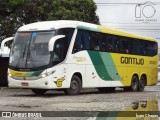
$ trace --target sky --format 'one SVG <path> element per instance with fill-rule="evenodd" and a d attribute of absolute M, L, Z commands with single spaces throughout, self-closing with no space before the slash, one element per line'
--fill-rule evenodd
<path fill-rule="evenodd" d="M 94 0 L 97 6 L 97 10 L 96 12 L 100 19 L 100 21 L 101 25 L 108 26 L 110 27 L 124 30 L 128 32 L 134 33 L 140 35 L 151 37 L 157 39 L 157 40 L 160 46 L 160 0 Z"/>

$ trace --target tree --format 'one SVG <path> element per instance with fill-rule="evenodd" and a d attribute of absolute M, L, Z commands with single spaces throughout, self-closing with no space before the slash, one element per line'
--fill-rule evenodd
<path fill-rule="evenodd" d="M 19 27 L 25 24 L 26 24 L 38 21 L 55 20 L 76 20 L 93 23 L 98 24 L 99 24 L 99 19 L 95 12 L 97 8 L 93 0 L 0 0 L 0 41 L 5 38 L 8 37 L 13 36 L 13 35 Z"/>

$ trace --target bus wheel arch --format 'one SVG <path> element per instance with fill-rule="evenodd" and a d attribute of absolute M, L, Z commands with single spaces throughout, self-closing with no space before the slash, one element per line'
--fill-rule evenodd
<path fill-rule="evenodd" d="M 147 78 L 146 74 L 142 74 L 139 81 L 139 85 L 138 89 L 139 91 L 143 91 L 145 87 L 147 84 Z"/>
<path fill-rule="evenodd" d="M 131 83 L 131 90 L 134 92 L 138 91 L 139 83 L 139 78 L 137 74 L 135 74 L 132 76 Z"/>
<path fill-rule="evenodd" d="M 82 75 L 79 73 L 74 73 L 71 79 L 70 86 L 70 88 L 65 89 L 65 91 L 64 92 L 69 95 L 78 95 L 80 92 L 82 88 Z"/>
<path fill-rule="evenodd" d="M 81 73 L 77 72 L 73 74 L 72 77 L 74 76 L 78 76 L 80 79 L 82 84 L 82 77 Z"/>

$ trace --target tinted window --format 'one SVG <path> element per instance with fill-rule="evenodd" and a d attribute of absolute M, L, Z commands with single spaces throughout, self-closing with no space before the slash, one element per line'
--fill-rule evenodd
<path fill-rule="evenodd" d="M 83 50 L 89 50 L 105 52 L 109 52 L 127 54 L 139 55 L 148 56 L 153 56 L 157 54 L 158 47 L 156 42 L 149 41 L 136 39 L 125 37 L 113 35 L 101 33 L 91 31 L 79 30 L 78 30 L 74 46 L 73 51 L 73 53 Z"/>
<path fill-rule="evenodd" d="M 57 35 L 65 35 L 65 38 L 63 38 L 63 45 L 62 43 L 63 47 L 63 54 L 64 58 L 62 59 L 64 59 L 67 53 L 71 40 L 73 35 L 74 29 L 72 28 L 62 28 L 64 29 L 60 29 L 57 31 Z"/>

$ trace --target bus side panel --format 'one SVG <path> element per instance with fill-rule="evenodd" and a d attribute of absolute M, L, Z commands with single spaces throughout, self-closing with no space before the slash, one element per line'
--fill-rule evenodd
<path fill-rule="evenodd" d="M 124 84 L 122 85 L 126 87 L 131 85 L 131 82 L 133 74 L 137 74 L 139 77 L 139 70 L 140 72 L 139 68 L 135 67 L 133 67 L 125 66 L 127 67 L 123 66 L 117 66 L 118 72 L 122 79 L 121 83 Z"/>
<path fill-rule="evenodd" d="M 48 80 L 51 81 L 53 81 L 54 87 L 53 85 L 53 89 L 65 88 L 67 87 L 67 78 L 66 77 L 67 73 L 66 69 L 67 71 L 67 66 L 64 64 L 60 64 L 58 65 L 53 67 L 52 70 L 53 71 L 55 71 L 53 74 L 52 80 Z M 56 85 L 56 88 L 55 87 Z"/>
<path fill-rule="evenodd" d="M 145 73 L 146 73 L 147 77 L 147 84 L 148 86 L 157 84 L 158 80 L 157 76 L 158 72 L 158 68 L 145 68 L 147 69 L 141 68 L 141 75 Z"/>
<path fill-rule="evenodd" d="M 68 80 L 69 82 L 70 81 L 69 78 L 73 78 L 71 77 L 76 73 L 80 73 L 82 77 L 82 87 L 99 87 L 99 79 L 100 79 L 98 75 L 95 70 L 95 69 L 87 52 L 88 51 L 82 51 L 72 54 L 70 54 L 67 59 L 68 67 L 68 73 L 69 75 Z M 70 85 L 70 82 L 67 83 L 67 86 Z"/>
<path fill-rule="evenodd" d="M 144 57 L 144 64 L 145 65 L 141 66 L 140 71 L 140 78 L 142 75 L 146 75 L 147 83 L 147 85 L 153 85 L 157 84 L 158 80 L 158 56 L 157 55 L 152 57 L 148 57 L 144 56 L 143 59 Z"/>
<path fill-rule="evenodd" d="M 84 82 L 84 87 L 99 87 L 99 81 L 100 79 L 93 65 L 91 64 L 87 65 L 86 66 L 85 79 L 83 82 Z"/>
<path fill-rule="evenodd" d="M 80 74 L 83 80 L 84 79 L 85 65 L 71 64 L 71 63 L 67 63 L 67 71 L 69 72 L 67 73 L 67 87 L 69 88 L 70 86 L 71 81 L 74 74 Z M 80 77 L 79 75 L 78 77 Z M 82 83 L 83 84 L 83 83 Z M 82 85 L 83 86 L 83 85 Z"/>
<path fill-rule="evenodd" d="M 118 75 L 116 67 L 114 63 L 110 53 L 105 52 L 89 51 L 88 52 L 88 53 L 92 62 L 93 65 L 100 79 L 100 84 L 99 82 L 100 86 L 98 87 L 107 87 L 118 86 L 122 86 L 121 81 L 120 83 L 121 77 Z M 116 81 L 115 84 L 112 84 L 113 81 Z"/>
<path fill-rule="evenodd" d="M 141 57 L 133 55 L 129 55 L 123 54 L 112 53 L 111 56 L 112 54 L 112 59 L 113 59 L 119 75 L 122 79 L 120 82 L 124 85 L 122 86 L 130 86 L 131 84 L 132 76 L 136 74 L 137 76 L 138 74 L 138 78 L 139 80 L 140 72 L 140 68 L 141 66 L 139 62 L 139 59 L 141 59 Z"/>
<path fill-rule="evenodd" d="M 146 74 L 147 84 L 148 85 L 150 85 L 151 77 L 152 76 L 151 72 L 152 68 L 148 66 L 149 67 L 144 66 L 146 67 L 142 67 L 141 66 L 140 71 L 139 79 L 141 79 L 142 75 L 145 76 Z"/>
<path fill-rule="evenodd" d="M 114 61 L 115 65 L 117 68 L 119 74 L 122 78 L 122 79 L 121 83 L 125 86 L 130 86 L 131 84 L 131 80 L 133 75 L 138 75 L 138 76 L 139 81 L 142 75 L 146 75 L 147 79 L 147 85 L 155 85 L 157 82 L 158 64 L 157 66 L 158 61 L 157 56 L 150 57 L 144 56 L 129 55 L 125 54 L 120 54 L 112 53 L 112 57 Z"/>
<path fill-rule="evenodd" d="M 158 81 L 158 68 L 153 68 L 155 69 L 152 69 L 151 73 L 153 76 L 152 75 L 152 80 L 151 85 L 156 85 Z"/>

